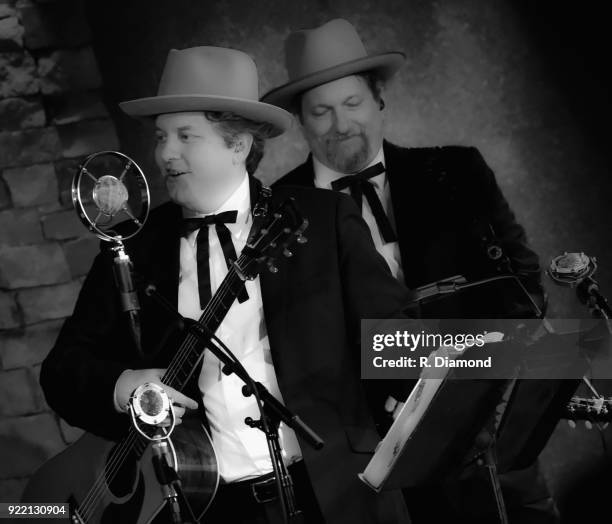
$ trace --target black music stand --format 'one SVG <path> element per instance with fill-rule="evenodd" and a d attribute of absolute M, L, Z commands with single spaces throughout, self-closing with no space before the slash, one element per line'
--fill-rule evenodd
<path fill-rule="evenodd" d="M 474 377 L 474 369 L 452 368 L 433 395 L 427 395 L 427 384 L 420 380 L 360 479 L 376 491 L 438 484 L 441 478 L 449 479 L 458 478 L 465 468 L 474 464 L 487 470 L 501 523 L 508 522 L 497 473 L 526 467 L 533 462 L 547 441 L 564 407 L 575 390 L 594 353 L 606 350 L 610 339 L 601 336 L 600 326 L 595 324 L 584 330 L 556 333 L 546 321 L 542 321 L 540 333 L 530 333 L 527 340 L 518 337 L 504 342 L 489 344 L 494 358 L 501 360 L 497 369 L 481 370 L 479 378 L 462 378 L 468 371 Z M 476 356 L 482 348 L 469 348 L 459 359 Z M 507 371 L 520 364 L 520 369 L 513 378 Z M 418 422 L 412 430 L 410 421 L 418 411 Z M 553 380 L 532 380 L 528 378 L 542 378 L 543 374 L 549 374 Z M 501 402 L 507 390 L 512 392 L 507 402 Z M 419 401 L 427 403 L 419 407 Z"/>
<path fill-rule="evenodd" d="M 545 446 L 559 421 L 565 415 L 565 408 L 581 382 L 582 376 L 595 367 L 601 378 L 612 378 L 611 337 L 603 321 L 599 319 L 584 319 L 574 326 L 555 326 L 555 320 L 544 321 L 540 337 L 529 348 L 524 357 L 524 365 L 508 401 L 508 406 L 497 432 L 497 439 L 499 446 L 498 464 L 501 472 L 526 468 L 534 462 Z M 541 380 L 545 375 L 552 378 Z"/>
<path fill-rule="evenodd" d="M 377 491 L 434 484 L 439 478 L 451 474 L 453 470 L 461 467 L 464 458 L 468 455 L 479 435 L 493 417 L 495 410 L 511 380 L 495 374 L 495 368 L 479 370 L 478 378 L 464 378 L 474 376 L 475 369 L 452 368 L 444 379 L 425 379 L 418 382 L 401 412 L 390 428 L 363 474 L 359 475 L 361 480 Z M 507 362 L 501 366 L 505 371 L 520 360 L 520 352 L 513 342 L 498 342 L 492 352 L 496 358 Z M 470 348 L 455 360 L 473 358 L 482 348 Z M 368 468 L 378 462 L 387 473 L 370 475 Z M 419 410 L 418 422 L 408 437 L 405 432 Z M 437 381 L 442 381 L 433 396 L 427 391 Z M 374 476 L 383 480 L 373 483 Z"/>
<path fill-rule="evenodd" d="M 599 321 L 591 318 L 580 320 L 573 330 L 559 330 L 552 326 L 553 320 L 545 320 L 542 325 L 541 337 L 537 342 L 531 341 L 526 366 L 513 385 L 504 416 L 497 435 L 499 453 L 498 464 L 501 472 L 525 468 L 532 464 L 545 446 L 563 413 L 564 409 L 581 382 L 581 376 L 591 367 L 590 358 L 599 358 L 598 365 L 607 370 L 602 378 L 612 378 L 612 361 L 610 357 L 610 323 L 605 321 L 610 308 L 599 292 L 595 281 L 590 279 L 581 294 L 594 293 L 593 298 L 604 311 L 594 317 L 600 317 Z M 529 294 L 520 280 L 514 275 L 508 274 L 470 283 L 463 276 L 459 275 L 420 287 L 416 291 L 423 317 L 447 319 L 458 318 L 498 318 L 542 318 L 544 313 Z M 539 379 L 545 376 L 552 377 L 545 380 L 530 380 L 535 377 Z M 572 344 L 577 337 L 579 348 Z"/>

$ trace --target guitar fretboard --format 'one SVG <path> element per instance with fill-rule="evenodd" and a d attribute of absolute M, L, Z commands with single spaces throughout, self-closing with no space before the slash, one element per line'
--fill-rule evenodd
<path fill-rule="evenodd" d="M 161 381 L 179 391 L 183 390 L 194 373 L 211 337 L 204 338 L 188 333 L 176 352 Z M 214 333 L 222 322 L 244 284 L 237 271 L 236 266 L 232 265 L 217 291 L 205 308 L 198 322 L 202 326 L 206 327 L 207 333 Z M 142 457 L 150 442 L 137 433 L 135 429 L 132 427 L 125 441 L 133 440 L 132 449 L 138 460 Z M 242 253 L 236 264 L 244 273 L 253 262 L 252 258 Z"/>
<path fill-rule="evenodd" d="M 179 391 L 183 390 L 197 368 L 206 346 L 211 337 L 204 338 L 188 333 L 176 353 L 162 379 L 163 383 L 168 385 Z M 243 286 L 243 282 L 233 264 L 229 269 L 227 274 L 214 296 L 205 308 L 198 322 L 204 328 L 206 333 L 212 334 L 217 330 Z M 236 264 L 241 268 L 246 268 L 253 260 L 243 254 L 239 258 Z"/>

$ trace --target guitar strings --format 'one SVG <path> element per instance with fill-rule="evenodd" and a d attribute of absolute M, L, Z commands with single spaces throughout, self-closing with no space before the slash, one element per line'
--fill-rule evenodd
<path fill-rule="evenodd" d="M 130 427 L 130 432 L 112 453 L 108 463 L 108 475 L 103 471 L 98 477 L 89 491 L 79 508 L 86 521 L 95 511 L 97 504 L 103 495 L 107 484 L 106 477 L 111 482 L 119 471 L 128 455 L 134 448 L 134 443 L 139 441 L 135 429 Z M 195 336 L 188 334 L 180 347 L 161 380 L 163 384 L 168 380 L 173 381 L 178 375 L 179 371 L 199 341 Z M 221 297 L 235 284 L 232 280 L 244 281 L 238 276 L 235 266 L 230 266 L 226 277 L 222 282 L 210 303 L 206 308 L 208 312 L 204 312 L 198 322 L 207 325 L 213 317 L 211 310 L 217 307 L 222 301 Z M 242 254 L 236 262 L 237 266 L 241 267 L 240 262 L 245 263 L 243 259 L 250 258 Z M 275 216 L 268 228 L 272 227 L 281 216 Z M 271 243 L 277 241 L 282 234 L 278 232 Z M 186 380 L 180 389 L 186 385 Z M 235 299 L 237 292 L 233 293 Z"/>
<path fill-rule="evenodd" d="M 84 500 L 81 506 L 81 512 L 89 518 L 90 512 L 95 510 L 95 507 L 101 498 L 105 489 L 107 482 L 112 482 L 120 469 L 129 453 L 134 449 L 134 444 L 139 443 L 138 436 L 134 428 L 130 428 L 130 433 L 116 449 L 113 453 L 108 463 L 107 474 L 102 473 L 94 484 L 88 495 Z M 181 354 L 184 360 L 183 354 L 188 353 L 195 345 L 194 341 L 190 340 L 184 347 Z M 168 377 L 172 380 L 174 373 Z"/>
<path fill-rule="evenodd" d="M 97 504 L 103 493 L 106 483 L 106 478 L 108 478 L 108 482 L 112 482 L 120 468 L 121 468 L 128 454 L 134 449 L 134 445 L 138 442 L 138 436 L 133 428 L 130 428 L 131 432 L 127 439 L 116 450 L 111 457 L 108 464 L 108 475 L 102 474 L 99 478 L 86 501 L 84 500 L 81 511 L 89 517 L 90 510 L 96 509 L 93 506 Z M 195 345 L 194 340 L 190 340 L 183 348 L 180 360 L 184 360 L 185 356 Z M 174 379 L 175 373 L 171 373 L 168 377 L 169 380 Z"/>
<path fill-rule="evenodd" d="M 102 472 L 95 481 L 79 508 L 85 519 L 89 519 L 90 513 L 95 510 L 95 506 L 101 498 L 107 483 L 105 479 L 113 480 L 123 464 L 129 453 L 133 450 L 134 444 L 137 440 L 138 436 L 134 428 L 130 428 L 130 434 L 124 438 L 112 454 L 108 462 L 107 473 Z M 175 380 L 184 362 L 188 359 L 199 340 L 195 336 L 188 334 L 161 380 L 164 383 Z M 222 302 L 222 298 L 216 298 L 226 293 L 227 288 L 231 288 L 237 275 L 235 271 L 228 271 L 228 276 L 221 284 L 218 291 L 207 309 L 210 310 L 215 308 Z M 199 320 L 200 323 L 208 324 L 213 317 L 211 310 L 208 314 L 205 312 Z M 239 259 L 237 263 L 244 262 Z M 239 258 L 246 258 L 244 255 Z"/>

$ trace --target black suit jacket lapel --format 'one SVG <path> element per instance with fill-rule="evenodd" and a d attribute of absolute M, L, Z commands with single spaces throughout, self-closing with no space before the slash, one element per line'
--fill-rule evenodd
<path fill-rule="evenodd" d="M 286 301 L 287 267 L 282 256 L 276 261 L 280 271 L 274 275 L 264 266 L 259 273 L 265 322 L 271 350 L 275 366 L 282 365 L 282 356 L 279 350 L 286 339 L 286 331 L 288 327 Z M 250 178 L 251 210 L 255 205 L 258 199 L 261 182 L 254 178 Z M 270 213 L 277 206 L 274 196 L 270 200 Z"/>
<path fill-rule="evenodd" d="M 314 179 L 314 171 L 312 153 L 310 153 L 304 163 L 303 163 L 293 170 L 287 180 L 287 184 L 296 185 L 315 188 Z"/>
<path fill-rule="evenodd" d="M 282 366 L 282 352 L 283 342 L 287 340 L 287 330 L 288 326 L 286 300 L 287 296 L 288 274 L 289 266 L 281 254 L 275 264 L 279 269 L 278 273 L 271 273 L 266 266 L 261 269 L 259 275 L 265 322 L 273 360 L 275 366 Z M 278 204 L 273 195 L 270 201 L 270 213 Z M 253 190 L 253 183 L 251 189 L 251 206 L 253 206 L 257 195 Z"/>
<path fill-rule="evenodd" d="M 390 191 L 406 286 L 411 287 L 416 287 L 416 280 L 411 276 L 422 274 L 424 261 L 420 255 L 428 232 L 425 209 L 426 204 L 422 200 L 424 183 L 426 175 L 426 167 L 421 150 L 400 148 L 386 141 L 383 144 L 387 177 L 390 187 Z M 428 211 L 435 214 L 435 208 Z"/>
<path fill-rule="evenodd" d="M 178 306 L 178 288 L 180 268 L 180 237 L 181 239 L 180 227 L 182 212 L 180 207 L 173 204 L 169 210 L 168 217 L 158 232 L 153 240 L 153 247 L 150 251 L 152 257 L 150 269 L 151 281 L 157 288 L 158 292 L 164 296 L 175 308 Z"/>
<path fill-rule="evenodd" d="M 152 283 L 158 291 L 176 310 L 178 301 L 178 291 L 180 244 L 180 222 L 182 215 L 180 207 L 173 204 L 164 204 L 160 210 L 153 215 L 152 223 L 148 223 L 140 234 L 127 242 L 126 250 L 134 263 L 134 271 L 140 298 L 144 353 L 150 358 L 159 354 L 166 345 L 165 341 L 172 326 L 176 326 L 176 319 L 152 298 L 145 294 L 145 288 Z"/>

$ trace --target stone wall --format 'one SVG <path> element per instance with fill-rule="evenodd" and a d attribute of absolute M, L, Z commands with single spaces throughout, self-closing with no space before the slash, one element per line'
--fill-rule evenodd
<path fill-rule="evenodd" d="M 91 34 L 80 3 L 74 0 L 36 2 L 0 0 L 0 501 L 18 501 L 27 477 L 48 458 L 76 439 L 80 432 L 59 419 L 48 407 L 38 384 L 40 364 L 54 342 L 63 319 L 71 313 L 83 276 L 88 270 L 99 243 L 78 221 L 70 200 L 70 184 L 75 169 L 85 155 L 99 150 L 119 148 L 116 133 L 101 98 L 101 78 L 91 46 Z"/>

